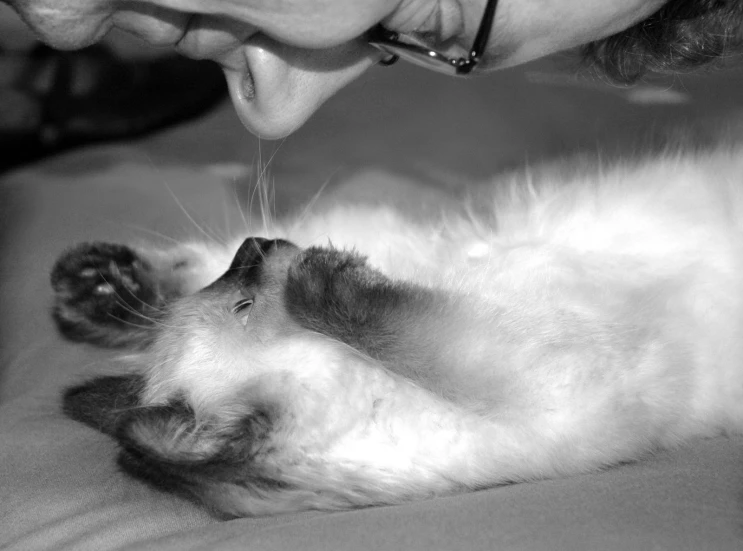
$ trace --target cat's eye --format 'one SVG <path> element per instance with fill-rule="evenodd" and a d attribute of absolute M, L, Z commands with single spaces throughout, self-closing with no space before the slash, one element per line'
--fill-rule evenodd
<path fill-rule="evenodd" d="M 250 315 L 250 308 L 254 302 L 254 298 L 245 298 L 236 302 L 233 306 L 231 310 L 234 315 L 239 317 L 239 320 L 243 327 L 247 327 Z"/>
<path fill-rule="evenodd" d="M 253 306 L 253 298 L 245 298 L 241 300 L 238 300 L 232 308 L 232 314 L 238 314 L 244 310 Z"/>
<path fill-rule="evenodd" d="M 240 300 L 236 302 L 232 309 L 232 313 L 236 315 L 242 312 L 252 306 L 254 302 L 254 298 L 246 298 Z"/>

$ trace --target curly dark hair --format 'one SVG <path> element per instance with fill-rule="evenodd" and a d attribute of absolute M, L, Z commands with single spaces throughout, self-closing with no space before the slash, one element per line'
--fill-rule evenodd
<path fill-rule="evenodd" d="M 702 65 L 721 60 L 733 53 L 743 49 L 743 0 L 670 0 L 649 18 L 622 32 L 582 47 L 581 53 L 585 62 L 614 81 L 628 84 L 636 81 L 647 72 L 669 73 L 687 71 Z"/>

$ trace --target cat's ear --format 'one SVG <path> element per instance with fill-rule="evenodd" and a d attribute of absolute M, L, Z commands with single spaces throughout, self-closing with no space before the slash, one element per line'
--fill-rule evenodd
<path fill-rule="evenodd" d="M 123 449 L 118 463 L 128 473 L 159 488 L 170 490 L 188 490 L 210 482 L 244 482 L 251 465 L 264 448 L 271 430 L 271 417 L 264 411 L 251 411 L 237 420 L 228 423 L 221 421 L 198 421 L 192 409 L 180 400 L 166 405 L 145 407 L 130 410 L 120 421 L 115 435 Z"/>
<path fill-rule="evenodd" d="M 220 449 L 227 436 L 215 427 L 203 423 L 198 425 L 192 410 L 182 402 L 178 401 L 162 406 L 144 407 L 130 412 L 119 423 L 116 433 L 116 437 L 125 449 L 134 450 L 153 459 L 173 464 L 190 464 L 208 461 L 220 453 Z"/>
<path fill-rule="evenodd" d="M 64 393 L 62 403 L 63 414 L 74 420 L 85 424 L 101 432 L 111 435 L 115 433 L 119 418 L 128 411 L 139 406 L 139 395 L 144 385 L 143 378 L 139 375 L 133 375 L 99 377 L 69 388 Z"/>

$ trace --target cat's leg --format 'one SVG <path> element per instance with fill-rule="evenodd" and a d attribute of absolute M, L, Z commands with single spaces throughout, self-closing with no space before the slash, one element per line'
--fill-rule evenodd
<path fill-rule="evenodd" d="M 185 244 L 166 249 L 136 249 L 123 245 L 95 242 L 81 244 L 63 253 L 57 261 L 51 273 L 51 283 L 55 293 L 53 316 L 59 330 L 67 339 L 109 347 L 145 347 L 152 341 L 168 304 L 181 296 L 195 292 L 217 277 L 228 265 L 232 250 L 196 244 Z"/>
<path fill-rule="evenodd" d="M 336 249 L 307 249 L 289 271 L 286 284 L 286 306 L 292 318 L 307 329 L 336 339 L 383 363 L 386 368 L 415 381 L 422 387 L 439 392 L 446 384 L 450 387 L 446 394 L 454 394 L 453 382 L 446 383 L 451 371 L 446 366 L 446 347 L 453 338 L 450 326 L 462 301 L 433 289 L 403 281 L 397 281 L 370 267 L 364 257 L 352 251 Z M 441 337 L 443 327 L 448 338 Z M 460 331 L 467 331 L 463 323 Z"/>
<path fill-rule="evenodd" d="M 432 292 L 406 283 L 397 283 L 367 264 L 366 258 L 352 251 L 329 248 L 310 248 L 303 252 L 296 263 L 289 270 L 286 287 L 287 307 L 292 317 L 304 327 L 341 341 L 379 360 L 399 358 L 399 344 L 405 332 L 401 326 L 411 319 L 420 318 L 421 310 L 427 309 L 432 300 Z"/>

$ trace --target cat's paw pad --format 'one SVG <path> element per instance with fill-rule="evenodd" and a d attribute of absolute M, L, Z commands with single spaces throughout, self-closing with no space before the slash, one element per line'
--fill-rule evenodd
<path fill-rule="evenodd" d="M 60 331 L 70 339 L 114 346 L 127 343 L 131 334 L 152 325 L 159 311 L 158 307 L 161 302 L 157 282 L 148 263 L 129 247 L 104 243 L 84 243 L 66 252 L 57 261 L 52 271 L 51 281 L 55 294 L 53 314 Z"/>

